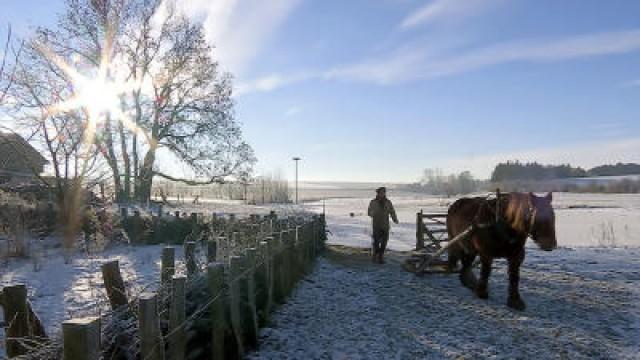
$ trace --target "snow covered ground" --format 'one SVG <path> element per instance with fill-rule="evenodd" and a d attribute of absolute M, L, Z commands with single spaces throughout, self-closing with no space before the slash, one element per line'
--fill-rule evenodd
<path fill-rule="evenodd" d="M 398 262 L 382 267 L 373 267 L 365 261 L 352 263 L 333 259 L 321 259 L 316 273 L 297 290 L 296 295 L 275 317 L 277 327 L 263 330 L 264 341 L 261 352 L 255 357 L 272 358 L 292 357 L 313 358 L 376 358 L 453 357 L 464 354 L 474 354 L 478 356 L 537 357 L 537 352 L 550 349 L 557 358 L 595 357 L 632 358 L 640 342 L 638 307 L 640 300 L 640 195 L 554 194 L 560 250 L 545 254 L 531 248 L 523 269 L 523 294 L 530 308 L 524 313 L 513 313 L 504 306 L 505 290 L 504 264 L 499 262 L 491 282 L 492 298 L 487 302 L 476 299 L 451 276 L 440 276 L 418 279 L 399 270 Z M 142 286 L 155 283 L 159 277 L 161 246 L 132 247 L 122 246 L 91 256 L 78 254 L 70 264 L 65 264 L 60 253 L 52 250 L 42 262 L 42 270 L 35 272 L 29 260 L 13 260 L 7 265 L 0 264 L 0 287 L 11 283 L 27 283 L 29 290 L 29 297 L 37 313 L 41 315 L 49 333 L 58 333 L 60 323 L 67 318 L 101 313 L 107 306 L 100 271 L 101 263 L 118 258 L 131 292 L 137 294 Z M 274 209 L 284 216 L 304 211 L 326 212 L 331 244 L 367 248 L 370 243 L 370 221 L 366 215 L 369 199 L 361 189 L 354 198 L 337 198 L 311 202 L 298 206 L 248 206 L 239 202 L 215 201 L 196 206 L 186 205 L 180 208 L 185 211 L 250 214 L 265 214 Z M 452 199 L 389 191 L 402 223 L 392 229 L 390 249 L 409 250 L 415 246 L 415 213 L 421 209 L 427 212 L 444 212 Z M 0 359 L 4 342 L 0 331 Z M 313 198 L 324 198 L 322 192 L 315 192 Z M 176 259 L 181 262 L 181 250 L 177 249 Z"/>
<path fill-rule="evenodd" d="M 297 288 L 289 302 L 275 313 L 272 327 L 261 330 L 261 350 L 251 355 L 253 359 L 545 359 L 638 359 L 640 351 L 640 292 L 640 250 L 600 249 L 561 249 L 553 253 L 531 250 L 522 272 L 521 293 L 528 306 L 525 312 L 514 311 L 505 306 L 507 285 L 504 261 L 497 261 L 490 283 L 490 300 L 480 300 L 460 284 L 456 275 L 431 275 L 421 278 L 400 269 L 400 257 L 382 266 L 371 264 L 366 255 L 332 254 L 320 260 L 314 273 Z"/>
<path fill-rule="evenodd" d="M 289 302 L 276 313 L 273 327 L 261 330 L 261 350 L 251 356 L 256 359 L 302 358 L 309 359 L 435 359 L 447 358 L 546 359 L 638 359 L 640 351 L 640 195 L 554 194 L 559 249 L 550 253 L 541 251 L 530 244 L 521 275 L 521 292 L 528 305 L 526 312 L 515 312 L 506 307 L 507 276 L 505 261 L 497 260 L 490 283 L 491 298 L 487 301 L 479 299 L 460 285 L 456 275 L 432 275 L 422 278 L 402 271 L 399 266 L 405 256 L 397 252 L 386 266 L 370 265 L 365 251 L 349 254 L 333 251 L 320 261 L 314 274 L 300 285 Z M 370 221 L 366 215 L 369 198 L 330 199 L 324 202 L 330 234 L 329 244 L 366 249 L 370 246 Z M 401 251 L 413 249 L 415 243 L 415 213 L 421 209 L 427 212 L 445 212 L 450 200 L 432 197 L 391 195 L 401 223 L 392 229 L 390 248 Z M 316 210 L 324 205 L 315 202 Z"/>
<path fill-rule="evenodd" d="M 162 246 L 122 246 L 91 256 L 78 254 L 67 265 L 60 251 L 50 250 L 41 262 L 41 269 L 35 272 L 32 261 L 24 260 L 13 260 L 0 269 L 0 287 L 12 284 L 26 284 L 28 288 L 28 296 L 35 311 L 41 318 L 45 326 L 47 334 L 54 337 L 60 333 L 62 322 L 68 318 L 98 315 L 108 310 L 109 306 L 101 274 L 101 265 L 107 261 L 118 260 L 129 293 L 134 296 L 141 293 L 144 287 L 157 288 L 160 275 L 160 259 Z M 0 360 L 4 352 L 4 334 L 0 332 Z M 176 259 L 182 264 L 182 248 L 176 248 Z M 177 272 L 184 271 L 179 266 Z M 0 320 L 3 315 L 0 310 Z"/>

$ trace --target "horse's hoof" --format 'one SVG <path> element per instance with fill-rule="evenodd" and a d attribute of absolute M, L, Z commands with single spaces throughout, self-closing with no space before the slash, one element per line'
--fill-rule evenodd
<path fill-rule="evenodd" d="M 477 281 L 473 274 L 463 274 L 460 276 L 460 280 L 462 284 L 462 285 L 474 291 L 476 291 L 475 290 L 477 286 Z"/>
<path fill-rule="evenodd" d="M 508 307 L 512 308 L 519 311 L 523 311 L 526 309 L 526 305 L 522 299 L 518 298 L 509 298 L 507 303 Z"/>
<path fill-rule="evenodd" d="M 487 289 L 478 288 L 477 290 L 476 288 L 476 293 L 477 297 L 478 297 L 482 299 L 487 299 L 489 298 L 489 294 Z"/>

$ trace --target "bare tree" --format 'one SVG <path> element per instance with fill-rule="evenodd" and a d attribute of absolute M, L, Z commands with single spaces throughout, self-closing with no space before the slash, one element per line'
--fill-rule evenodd
<path fill-rule="evenodd" d="M 122 85 L 118 95 L 120 109 L 117 115 L 110 113 L 106 114 L 96 134 L 96 143 L 111 171 L 118 201 L 125 201 L 134 197 L 142 203 L 150 199 L 153 180 L 157 176 L 191 185 L 221 182 L 242 172 L 248 172 L 255 161 L 252 150 L 242 139 L 241 129 L 235 119 L 230 75 L 219 71 L 218 63 L 212 59 L 212 47 L 205 39 L 202 24 L 193 22 L 176 11 L 171 1 L 149 0 L 67 0 L 66 11 L 55 29 L 41 29 L 42 40 L 50 51 L 65 59 L 73 59 L 77 66 L 104 72 L 107 80 Z M 162 172 L 157 163 L 160 150 L 171 154 L 189 169 L 188 174 Z"/>
<path fill-rule="evenodd" d="M 0 60 L 0 106 L 4 104 L 10 88 L 14 80 L 14 73 L 16 61 L 19 57 L 23 47 L 23 43 L 18 44 L 17 49 L 13 46 L 12 35 L 12 29 L 9 24 L 7 27 L 7 35 L 3 49 L 2 56 Z"/>
<path fill-rule="evenodd" d="M 54 193 L 59 210 L 61 227 L 64 233 L 63 239 L 66 248 L 71 249 L 81 225 L 82 214 L 86 190 L 105 178 L 99 154 L 102 149 L 96 140 L 97 134 L 94 124 L 88 121 L 87 108 L 67 108 L 64 104 L 77 95 L 75 85 L 69 73 L 64 71 L 60 61 L 62 54 L 53 55 L 43 45 L 46 41 L 46 33 L 40 31 L 37 36 L 25 43 L 20 59 L 14 70 L 10 96 L 14 99 L 12 107 L 6 107 L 16 119 L 16 124 L 31 132 L 30 139 L 38 142 L 47 155 L 54 177 L 50 180 L 39 177 Z"/>

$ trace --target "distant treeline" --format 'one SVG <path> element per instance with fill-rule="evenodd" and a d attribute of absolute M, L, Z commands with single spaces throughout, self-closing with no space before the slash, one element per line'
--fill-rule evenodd
<path fill-rule="evenodd" d="M 221 184 L 214 184 L 198 186 L 185 185 L 180 183 L 165 181 L 154 181 L 152 198 L 159 201 L 162 197 L 174 199 L 179 198 L 189 201 L 211 199 L 236 200 L 243 200 L 250 204 L 287 203 L 291 202 L 288 181 L 279 174 L 272 174 L 253 179 L 244 183 L 232 182 Z"/>
<path fill-rule="evenodd" d="M 492 174 L 491 178 L 491 182 L 517 181 L 519 180 L 536 181 L 572 178 L 604 176 L 619 176 L 640 174 L 640 164 L 635 164 L 631 163 L 627 164 L 620 163 L 613 165 L 606 165 L 598 166 L 588 170 L 578 167 L 573 167 L 569 164 L 557 165 L 543 165 L 536 162 L 528 163 L 521 163 L 518 161 L 507 161 L 509 162 L 497 164 Z"/>
<path fill-rule="evenodd" d="M 500 188 L 502 191 L 511 192 L 515 191 L 520 192 L 559 192 L 582 193 L 612 193 L 619 194 L 640 193 L 640 179 L 623 178 L 622 179 L 600 182 L 593 180 L 587 180 L 580 182 L 564 181 L 561 179 L 552 180 L 532 181 L 521 180 L 500 182 L 487 184 L 486 190 L 491 191 L 496 188 Z"/>
<path fill-rule="evenodd" d="M 448 196 L 472 193 L 478 191 L 483 183 L 475 179 L 469 171 L 465 171 L 458 174 L 454 174 L 444 175 L 441 169 L 425 169 L 422 177 L 419 182 L 405 185 L 405 190 L 438 195 L 444 195 Z"/>
<path fill-rule="evenodd" d="M 588 171 L 589 176 L 616 176 L 635 175 L 640 174 L 640 164 L 630 163 L 618 163 L 614 165 L 604 165 L 598 166 L 593 168 Z"/>
<path fill-rule="evenodd" d="M 458 174 L 444 174 L 441 169 L 425 169 L 420 181 L 402 186 L 405 190 L 436 195 L 452 196 L 480 192 L 493 191 L 497 188 L 507 191 L 525 191 L 544 192 L 549 191 L 572 192 L 607 193 L 640 193 L 640 179 L 632 177 L 628 178 L 599 180 L 595 179 L 584 179 L 588 177 L 640 175 L 640 165 L 619 163 L 615 165 L 608 165 L 598 166 L 588 170 L 568 165 L 544 165 L 537 163 L 521 163 L 516 161 L 497 164 L 489 181 L 476 180 L 469 171 L 464 171 Z"/>

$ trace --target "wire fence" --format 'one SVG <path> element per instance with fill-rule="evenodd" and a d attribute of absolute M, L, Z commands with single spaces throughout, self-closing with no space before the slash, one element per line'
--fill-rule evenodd
<path fill-rule="evenodd" d="M 306 214 L 280 219 L 272 213 L 269 217 L 251 216 L 247 219 L 236 219 L 233 215 L 226 219 L 214 218 L 200 219 L 206 226 L 200 226 L 184 239 L 185 247 L 195 245 L 195 249 L 185 253 L 181 268 L 186 271 L 184 300 L 185 316 L 179 323 L 171 322 L 172 308 L 175 304 L 173 282 L 166 279 L 149 283 L 137 291 L 125 305 L 99 313 L 99 351 L 96 359 L 164 359 L 165 349 L 173 347 L 172 338 L 182 334 L 190 346 L 185 358 L 202 358 L 204 353 L 212 353 L 216 344 L 201 339 L 211 339 L 213 317 L 211 309 L 213 304 L 222 301 L 226 306 L 224 317 L 217 320 L 224 329 L 225 336 L 235 338 L 236 348 L 231 351 L 243 353 L 247 347 L 242 343 L 247 341 L 241 335 L 244 330 L 239 322 L 236 308 L 253 304 L 254 323 L 258 323 L 257 314 L 263 316 L 272 310 L 275 303 L 281 302 L 292 290 L 296 282 L 304 276 L 326 240 L 325 217 Z M 67 339 L 62 337 L 50 338 L 29 337 L 28 330 L 26 336 L 15 337 L 7 336 L 5 341 L 22 350 L 14 359 L 94 359 L 86 352 L 83 357 L 71 357 L 66 350 Z M 157 331 L 154 339 L 145 338 L 141 326 L 141 299 L 146 301 L 153 288 L 153 299 L 157 303 L 155 313 Z M 212 263 L 222 269 L 224 281 L 215 290 L 211 285 Z M 162 274 L 167 270 L 174 276 L 177 263 L 164 264 L 164 256 Z M 7 330 L 16 326 L 12 321 L 7 321 Z M 151 347 L 145 345 L 145 341 L 153 343 Z"/>

